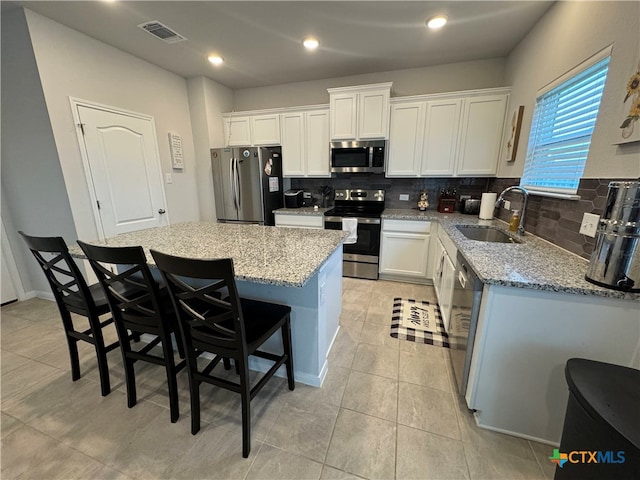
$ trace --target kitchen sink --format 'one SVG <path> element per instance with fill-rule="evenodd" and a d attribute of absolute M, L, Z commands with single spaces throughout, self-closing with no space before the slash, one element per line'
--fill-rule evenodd
<path fill-rule="evenodd" d="M 480 226 L 455 226 L 463 235 L 469 239 L 478 241 L 498 243 L 521 243 L 519 240 L 500 230 L 494 227 Z"/>

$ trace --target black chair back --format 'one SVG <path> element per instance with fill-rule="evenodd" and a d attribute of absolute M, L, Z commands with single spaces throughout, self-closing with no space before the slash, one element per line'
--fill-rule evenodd
<path fill-rule="evenodd" d="M 246 332 L 240 300 L 236 287 L 233 260 L 229 258 L 213 260 L 202 260 L 176 257 L 152 251 L 156 263 L 161 272 L 174 301 L 174 307 L 181 317 L 179 324 L 188 350 L 193 347 L 199 350 L 210 350 L 213 346 L 219 355 L 228 358 L 236 358 L 246 355 Z"/>
<path fill-rule="evenodd" d="M 67 309 L 72 312 L 85 316 L 97 313 L 94 300 L 84 277 L 69 252 L 66 242 L 60 237 L 40 237 L 30 236 L 21 231 L 18 231 L 41 267 L 50 286 L 55 299 L 60 309 Z"/>

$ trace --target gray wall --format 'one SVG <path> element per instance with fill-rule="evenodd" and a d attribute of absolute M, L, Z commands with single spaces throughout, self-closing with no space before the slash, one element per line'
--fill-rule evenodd
<path fill-rule="evenodd" d="M 77 237 L 68 196 L 35 59 L 23 9 L 3 11 L 2 18 L 1 46 L 2 64 L 1 79 L 2 83 L 1 100 L 2 140 L 1 149 L 2 215 L 24 288 L 27 293 L 34 291 L 51 292 L 42 272 L 16 231 L 21 230 L 33 235 L 51 235 L 62 236 L 68 243 L 75 242 Z"/>
<path fill-rule="evenodd" d="M 210 156 L 210 149 L 223 145 L 223 126 L 220 115 L 233 107 L 233 91 L 205 77 L 195 77 L 187 80 L 190 112 L 193 132 L 197 178 L 198 200 L 201 221 L 216 221 L 216 216 Z"/>
<path fill-rule="evenodd" d="M 620 126 L 628 111 L 629 103 L 623 104 L 628 80 L 637 67 L 640 60 L 640 2 L 556 2 L 509 56 L 506 67 L 506 81 L 512 88 L 510 113 L 518 105 L 526 106 L 516 161 L 512 163 L 500 162 L 498 177 L 520 177 L 523 170 L 534 105 L 537 91 L 607 46 L 613 43 L 613 49 L 608 76 L 583 178 L 639 177 L 640 173 L 640 143 L 618 146 L 612 145 L 620 136 Z"/>
<path fill-rule="evenodd" d="M 392 96 L 405 96 L 507 86 L 505 79 L 505 59 L 498 58 L 486 60 L 455 63 L 419 68 L 310 81 L 255 88 L 235 90 L 234 111 L 242 111 L 268 108 L 322 104 L 330 103 L 327 88 L 387 82 L 393 82 Z"/>
<path fill-rule="evenodd" d="M 195 158 L 186 79 L 101 42 L 26 9 L 25 13 L 47 108 L 77 232 L 78 238 L 89 240 L 98 238 L 98 233 L 90 203 L 90 196 L 70 104 L 71 97 L 120 109 L 153 116 L 155 125 L 162 173 L 173 173 L 173 184 L 164 184 L 169 218 L 172 223 L 199 220 Z M 185 165 L 183 170 L 172 170 L 168 137 L 169 132 L 181 134 Z"/>

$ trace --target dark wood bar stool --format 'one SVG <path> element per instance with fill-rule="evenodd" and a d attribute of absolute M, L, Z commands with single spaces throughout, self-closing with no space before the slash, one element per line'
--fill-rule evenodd
<path fill-rule="evenodd" d="M 175 423 L 179 417 L 179 409 L 176 373 L 185 366 L 185 361 L 175 362 L 172 341 L 172 333 L 177 336 L 178 327 L 174 310 L 170 299 L 167 294 L 162 295 L 160 287 L 150 272 L 142 247 L 113 247 L 93 246 L 78 240 L 78 245 L 82 248 L 106 294 L 120 339 L 127 391 L 128 408 L 136 405 L 137 399 L 134 364 L 140 360 L 163 366 L 166 371 L 168 386 L 171 422 Z M 127 330 L 140 334 L 149 334 L 155 336 L 153 340 L 138 350 L 133 349 Z M 162 356 L 149 352 L 159 344 L 162 344 Z M 184 352 L 181 341 L 176 338 L 180 358 L 184 358 Z M 110 265 L 116 266 L 117 274 L 110 270 Z"/>
<path fill-rule="evenodd" d="M 81 378 L 77 342 L 83 341 L 93 345 L 95 349 L 101 385 L 101 393 L 103 397 L 110 393 L 110 383 L 107 359 L 107 353 L 119 347 L 118 341 L 105 345 L 102 329 L 114 322 L 112 318 L 101 321 L 100 316 L 109 313 L 110 309 L 102 287 L 98 283 L 88 286 L 83 275 L 69 253 L 66 242 L 60 237 L 40 237 L 30 236 L 19 230 L 19 232 L 41 267 L 49 283 L 58 307 L 64 328 L 70 357 L 72 380 L 75 381 Z M 72 313 L 87 317 L 90 328 L 78 331 L 74 325 Z"/>
<path fill-rule="evenodd" d="M 185 347 L 191 398 L 191 433 L 195 435 L 200 430 L 200 384 L 205 382 L 240 394 L 242 407 L 242 433 L 243 457 L 248 457 L 251 447 L 250 402 L 284 363 L 286 367 L 289 390 L 295 389 L 291 341 L 290 318 L 291 307 L 287 306 L 240 298 L 237 290 L 232 259 L 203 260 L 175 257 L 152 250 L 151 254 L 162 274 L 179 317 L 179 327 Z M 251 388 L 248 365 L 251 354 L 274 362 L 273 366 Z M 240 378 L 238 384 L 212 374 L 214 367 L 224 358 L 233 358 Z M 258 350 L 277 330 L 281 330 L 284 350 L 282 356 Z M 203 352 L 213 353 L 213 359 L 203 368 L 198 368 L 197 357 Z"/>

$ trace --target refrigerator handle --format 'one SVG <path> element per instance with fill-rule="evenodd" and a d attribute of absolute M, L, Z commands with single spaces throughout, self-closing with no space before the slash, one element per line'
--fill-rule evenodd
<path fill-rule="evenodd" d="M 236 185 L 237 207 L 239 211 L 241 208 L 241 190 L 240 175 L 239 170 L 238 159 L 236 159 Z"/>
<path fill-rule="evenodd" d="M 235 208 L 236 202 L 236 196 L 235 185 L 233 182 L 233 169 L 234 165 L 233 160 L 233 155 L 229 160 L 229 184 L 231 187 L 231 198 L 233 198 L 233 205 Z"/>

